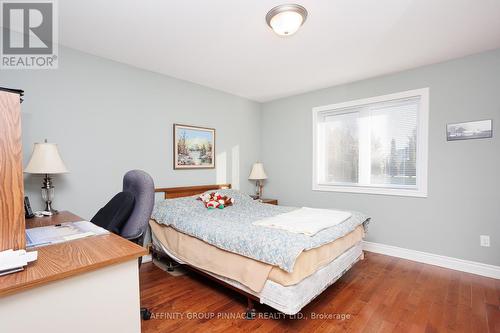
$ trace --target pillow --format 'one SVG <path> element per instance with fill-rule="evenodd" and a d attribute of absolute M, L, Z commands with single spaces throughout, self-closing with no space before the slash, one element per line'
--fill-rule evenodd
<path fill-rule="evenodd" d="M 91 220 L 91 222 L 116 234 L 120 234 L 122 228 L 130 216 L 134 207 L 135 201 L 134 195 L 130 192 L 126 191 L 117 194 L 102 208 L 97 213 Z"/>

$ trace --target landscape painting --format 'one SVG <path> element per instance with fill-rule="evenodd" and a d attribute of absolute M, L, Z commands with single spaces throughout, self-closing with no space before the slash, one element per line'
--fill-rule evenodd
<path fill-rule="evenodd" d="M 215 168 L 215 129 L 193 126 L 174 124 L 174 169 L 194 169 Z"/>
<path fill-rule="evenodd" d="M 492 119 L 488 120 L 484 120 L 467 122 L 462 123 L 448 124 L 447 127 L 447 140 L 450 141 L 485 138 L 492 138 Z"/>

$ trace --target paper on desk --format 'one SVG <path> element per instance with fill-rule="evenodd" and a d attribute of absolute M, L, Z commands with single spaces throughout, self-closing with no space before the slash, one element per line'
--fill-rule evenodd
<path fill-rule="evenodd" d="M 100 235 L 109 233 L 110 232 L 88 221 L 79 221 L 77 222 L 69 222 L 50 226 L 26 229 L 27 247 L 31 247 L 45 245 L 54 244 L 92 235 Z"/>
<path fill-rule="evenodd" d="M 95 233 L 90 231 L 88 232 L 82 233 L 66 236 L 64 236 L 64 238 L 66 241 L 78 239 L 87 237 L 95 235 Z"/>
<path fill-rule="evenodd" d="M 0 253 L 0 272 L 12 270 L 21 270 L 24 265 L 25 267 L 28 263 L 37 259 L 37 251 L 27 252 L 24 250 L 19 250 L 15 251 L 11 250 L 7 250 Z"/>

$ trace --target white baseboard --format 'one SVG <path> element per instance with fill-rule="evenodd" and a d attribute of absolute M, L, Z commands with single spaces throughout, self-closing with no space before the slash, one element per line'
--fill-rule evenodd
<path fill-rule="evenodd" d="M 152 256 L 151 254 L 147 254 L 147 255 L 142 256 L 142 263 L 144 263 L 151 262 L 152 260 Z"/>
<path fill-rule="evenodd" d="M 363 249 L 367 251 L 405 259 L 446 268 L 470 273 L 492 278 L 500 279 L 500 267 L 492 265 L 471 261 L 465 260 L 429 253 L 392 246 L 378 243 L 363 241 Z"/>

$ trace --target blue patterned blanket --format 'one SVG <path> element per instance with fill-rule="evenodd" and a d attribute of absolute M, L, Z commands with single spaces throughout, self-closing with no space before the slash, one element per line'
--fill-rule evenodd
<path fill-rule="evenodd" d="M 367 224 L 370 218 L 358 212 L 352 212 L 352 217 L 340 224 L 323 230 L 312 236 L 293 233 L 273 228 L 252 225 L 252 222 L 298 209 L 293 207 L 278 206 L 260 203 L 247 195 L 235 190 L 220 190 L 219 193 L 235 198 L 235 205 L 226 208 L 209 210 L 199 201 L 194 197 L 187 197 L 164 200 L 156 203 L 153 211 L 152 218 L 159 223 L 170 226 L 181 232 L 193 236 L 219 248 L 273 265 L 278 266 L 288 272 L 292 272 L 296 259 L 302 251 L 318 247 L 335 240 L 347 234 L 363 223 Z"/>

